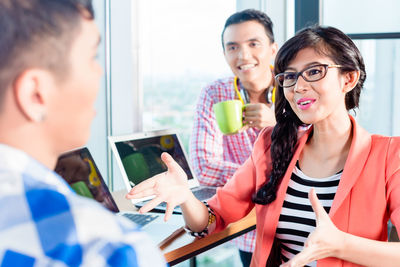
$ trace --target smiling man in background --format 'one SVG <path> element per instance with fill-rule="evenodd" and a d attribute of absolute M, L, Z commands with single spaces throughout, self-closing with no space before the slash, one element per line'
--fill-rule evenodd
<path fill-rule="evenodd" d="M 261 129 L 267 126 L 273 126 L 276 122 L 272 106 L 274 82 L 273 70 L 270 65 L 277 51 L 277 45 L 274 41 L 272 20 L 264 13 L 257 10 L 250 9 L 235 13 L 228 18 L 222 32 L 222 45 L 225 58 L 235 76 L 217 80 L 204 88 L 201 92 L 196 109 L 190 145 L 191 163 L 198 178 L 202 185 L 222 186 L 231 178 L 236 170 L 250 155 L 255 141 Z M 243 99 L 246 105 L 244 113 L 244 126 L 239 133 L 232 135 L 223 135 L 219 129 L 212 108 L 215 103 L 234 99 Z M 249 266 L 251 258 L 255 245 L 255 232 L 253 231 L 238 238 L 233 241 L 238 247 L 243 266 Z"/>

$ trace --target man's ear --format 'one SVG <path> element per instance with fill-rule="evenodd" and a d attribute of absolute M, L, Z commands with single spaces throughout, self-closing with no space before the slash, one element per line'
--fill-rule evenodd
<path fill-rule="evenodd" d="M 360 71 L 352 71 L 344 74 L 344 82 L 345 80 L 344 86 L 342 90 L 345 93 L 350 92 L 357 84 L 359 80 L 360 76 Z"/>
<path fill-rule="evenodd" d="M 41 122 L 44 118 L 46 114 L 46 102 L 48 91 L 48 87 L 51 77 L 50 73 L 46 71 L 38 69 L 31 69 L 25 71 L 19 75 L 13 84 L 13 90 L 16 103 L 20 110 L 27 120 L 34 122 Z"/>
<path fill-rule="evenodd" d="M 272 53 L 272 58 L 276 58 L 275 57 L 278 51 L 278 44 L 275 42 L 274 41 L 271 45 Z"/>

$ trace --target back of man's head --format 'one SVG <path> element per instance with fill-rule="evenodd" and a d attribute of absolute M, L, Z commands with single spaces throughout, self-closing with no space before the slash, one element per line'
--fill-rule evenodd
<path fill-rule="evenodd" d="M 13 83 L 24 70 L 31 68 L 41 68 L 52 71 L 59 80 L 68 76 L 69 66 L 68 58 L 69 50 L 74 39 L 74 35 L 78 33 L 80 24 L 81 18 L 93 19 L 94 15 L 91 0 L 0 0 L 0 107 L 6 89 Z"/>
<path fill-rule="evenodd" d="M 273 24 L 269 16 L 263 12 L 258 10 L 252 9 L 245 9 L 247 10 L 240 11 L 233 14 L 226 20 L 221 36 L 222 43 L 223 49 L 224 47 L 224 35 L 226 28 L 230 26 L 231 25 L 237 24 L 249 21 L 255 21 L 259 23 L 264 27 L 266 34 L 272 44 L 274 42 L 273 25 Z"/>

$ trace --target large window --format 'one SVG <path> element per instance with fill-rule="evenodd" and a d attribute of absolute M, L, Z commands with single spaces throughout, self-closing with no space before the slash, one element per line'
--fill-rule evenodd
<path fill-rule="evenodd" d="M 372 33 L 395 32 L 400 32 L 400 16 L 397 14 L 400 9 L 400 1 L 396 0 L 383 0 L 379 1 L 373 0 L 354 0 L 350 1 L 346 0 L 336 0 L 334 1 L 321 1 L 322 3 L 323 24 L 327 25 L 334 26 L 349 34 L 360 33 Z"/>
<path fill-rule="evenodd" d="M 221 34 L 226 18 L 236 11 L 236 0 L 147 0 L 141 2 L 139 8 L 139 21 L 140 51 L 139 58 L 141 69 L 143 104 L 143 131 L 172 128 L 177 130 L 187 152 L 197 99 L 202 88 L 215 79 L 231 75 L 231 71 L 224 59 L 221 42 Z M 228 266 L 237 267 L 241 266 L 239 257 L 236 248 L 228 243 L 198 256 L 196 261 L 198 266 Z M 187 261 L 177 266 L 187 266 L 191 264 Z"/>
<path fill-rule="evenodd" d="M 355 41 L 361 52 L 365 61 L 367 77 L 362 94 L 361 93 L 360 109 L 357 113 L 357 119 L 364 128 L 372 133 L 388 135 L 400 135 L 400 78 L 398 74 L 400 71 L 400 39 L 380 39 L 378 40 L 368 39 L 366 40 L 355 40 Z"/>
<path fill-rule="evenodd" d="M 140 64 L 142 68 L 143 86 L 143 130 L 151 130 L 169 128 L 177 129 L 186 149 L 188 144 L 196 101 L 202 87 L 216 79 L 231 74 L 223 56 L 220 35 L 227 17 L 236 11 L 236 1 L 232 0 L 227 1 L 205 0 L 200 1 L 190 0 L 146 0 L 141 3 L 140 10 L 140 29 L 142 38 L 141 45 Z"/>
<path fill-rule="evenodd" d="M 356 117 L 362 126 L 372 133 L 388 135 L 400 135 L 400 79 L 398 73 L 400 70 L 400 18 L 397 13 L 400 8 L 400 2 L 396 0 L 384 0 L 379 2 L 371 0 L 355 0 L 353 1 L 341 0 L 323 2 L 323 24 L 337 27 L 352 37 L 362 54 L 366 65 L 367 79 L 360 100 L 360 108 L 357 112 Z"/>

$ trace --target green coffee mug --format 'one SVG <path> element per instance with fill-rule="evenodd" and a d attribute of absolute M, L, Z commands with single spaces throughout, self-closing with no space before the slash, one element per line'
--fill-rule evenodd
<path fill-rule="evenodd" d="M 229 101 L 224 101 L 214 104 L 213 108 L 218 126 L 222 133 L 226 135 L 236 134 L 243 126 L 243 103 L 239 100 L 227 100 Z"/>

